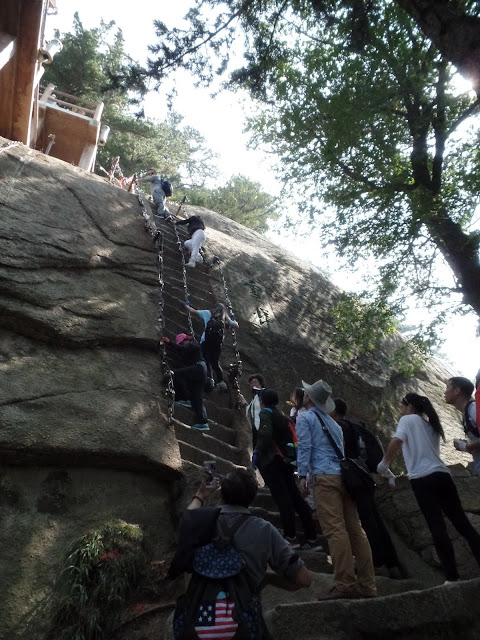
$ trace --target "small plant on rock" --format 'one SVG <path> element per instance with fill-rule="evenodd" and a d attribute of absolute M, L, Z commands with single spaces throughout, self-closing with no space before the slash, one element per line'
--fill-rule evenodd
<path fill-rule="evenodd" d="M 73 542 L 67 551 L 55 586 L 53 618 L 47 640 L 100 640 L 107 637 L 117 623 L 127 598 L 145 567 L 145 557 L 143 549 L 143 534 L 138 526 L 119 521 L 112 521 L 101 527 L 93 530 Z"/>

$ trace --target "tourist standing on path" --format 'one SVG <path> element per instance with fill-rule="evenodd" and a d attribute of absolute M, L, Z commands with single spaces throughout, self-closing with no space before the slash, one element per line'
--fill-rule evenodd
<path fill-rule="evenodd" d="M 175 401 L 187 407 L 190 401 L 195 421 L 191 428 L 201 431 L 210 431 L 207 415 L 203 401 L 203 395 L 205 384 L 207 380 L 207 366 L 200 346 L 192 337 L 185 334 L 178 334 L 173 345 L 168 338 L 164 337 L 163 342 L 168 348 L 179 356 L 184 366 L 180 368 L 173 368 L 173 381 L 175 393 Z"/>
<path fill-rule="evenodd" d="M 458 531 L 466 540 L 475 558 L 480 566 L 480 535 L 473 527 L 462 508 L 459 496 L 449 470 L 440 458 L 440 438 L 445 439 L 444 432 L 436 412 L 428 398 L 414 393 L 407 393 L 402 400 L 402 414 L 396 432 L 391 440 L 384 457 L 376 469 L 384 476 L 390 463 L 398 452 L 402 450 L 411 486 L 431 533 L 436 550 L 444 571 L 447 583 L 457 581 L 459 576 L 456 564 L 453 545 L 448 534 L 444 514 L 448 518 Z"/>
<path fill-rule="evenodd" d="M 246 409 L 246 416 L 252 432 L 252 439 L 253 449 L 255 449 L 258 431 L 260 424 L 260 401 L 258 395 L 265 387 L 265 381 L 263 375 L 259 373 L 255 373 L 248 378 L 248 380 L 252 394 L 252 399 L 249 404 L 241 393 L 239 397 L 241 405 Z"/>
<path fill-rule="evenodd" d="M 209 544 L 214 537 L 221 537 L 223 531 L 233 531 L 233 547 L 241 555 L 244 565 L 241 571 L 247 574 L 250 593 L 243 592 L 243 602 L 239 600 L 233 614 L 236 621 L 242 615 L 241 606 L 248 605 L 252 596 L 258 603 L 261 621 L 264 625 L 261 609 L 260 592 L 263 586 L 270 585 L 290 591 L 311 587 L 312 574 L 305 566 L 303 561 L 290 547 L 271 523 L 250 513 L 249 509 L 257 494 L 257 483 L 252 473 L 242 469 L 236 469 L 228 474 L 222 481 L 220 490 L 223 504 L 220 509 L 203 506 L 204 502 L 216 490 L 207 488 L 204 480 L 181 518 L 179 529 L 179 543 L 168 572 L 168 577 L 174 579 L 186 572 L 193 574 L 186 596 L 179 599 L 187 608 L 195 603 L 196 591 L 199 587 L 199 576 L 194 570 L 195 551 L 204 545 Z M 227 610 L 221 619 L 212 621 L 216 626 L 208 631 L 202 625 L 203 637 L 216 638 L 230 638 L 234 635 L 221 627 L 230 623 Z M 262 632 L 252 619 L 245 616 L 243 621 L 252 620 L 247 637 L 272 638 L 265 627 Z M 216 597 L 226 598 L 232 595 L 222 591 Z M 201 635 L 196 631 L 187 637 L 196 638 Z M 199 612 L 194 611 L 190 617 L 195 620 L 194 614 Z M 268 571 L 269 565 L 274 572 Z"/>
<path fill-rule="evenodd" d="M 137 179 L 137 182 L 146 182 L 151 184 L 151 194 L 155 208 L 155 214 L 160 217 L 168 220 L 171 216 L 166 204 L 166 199 L 167 195 L 164 190 L 164 184 L 168 182 L 159 176 L 153 168 L 147 172 L 147 177 Z"/>
<path fill-rule="evenodd" d="M 355 503 L 345 488 L 341 475 L 340 461 L 326 434 L 323 430 L 321 422 L 326 426 L 339 449 L 343 452 L 343 436 L 341 428 L 328 414 L 335 409 L 330 386 L 321 379 L 311 385 L 301 381 L 304 392 L 304 406 L 308 409 L 297 417 L 296 428 L 298 443 L 297 464 L 300 492 L 304 495 L 309 494 L 306 482 L 307 474 L 310 473 L 315 498 L 316 512 L 323 533 L 327 538 L 334 569 L 334 586 L 328 594 L 318 599 L 341 599 L 363 597 L 367 598 L 375 596 L 377 592 L 371 550 L 365 533 L 361 526 Z"/>
<path fill-rule="evenodd" d="M 227 389 L 224 374 L 219 362 L 224 338 L 225 330 L 227 326 L 238 328 L 239 326 L 234 317 L 229 315 L 227 308 L 221 303 L 216 304 L 211 310 L 197 310 L 185 303 L 185 307 L 191 313 L 200 317 L 203 321 L 205 327 L 200 340 L 203 355 L 207 364 L 207 374 L 209 378 L 213 378 L 213 372 L 215 372 L 217 382 L 215 388 L 222 391 Z"/>
<path fill-rule="evenodd" d="M 372 483 L 371 490 L 367 490 L 358 496 L 355 501 L 362 526 L 367 536 L 372 552 L 374 567 L 387 567 L 390 577 L 398 579 L 403 578 L 403 573 L 400 568 L 398 557 L 389 533 L 377 509 L 375 499 L 375 487 Z M 360 431 L 361 425 L 357 425 L 346 418 L 348 407 L 346 402 L 340 398 L 334 399 L 335 409 L 330 415 L 341 427 L 343 432 L 345 456 L 359 461 L 365 469 L 371 472 L 362 456 L 362 449 L 369 445 L 361 439 Z M 379 452 L 375 460 L 375 466 L 382 458 L 383 448 L 379 445 Z M 362 427 L 365 433 L 366 427 Z"/>
<path fill-rule="evenodd" d="M 293 465 L 288 463 L 281 446 L 281 434 L 286 434 L 284 441 L 289 442 L 290 430 L 287 418 L 277 408 L 279 400 L 277 392 L 269 389 L 264 389 L 259 395 L 261 409 L 260 414 L 260 423 L 255 450 L 252 459 L 253 466 L 258 468 L 266 484 L 270 490 L 272 497 L 279 509 L 283 529 L 284 537 L 292 548 L 300 548 L 306 550 L 317 550 L 321 548 L 317 541 L 317 537 L 311 509 L 302 497 L 297 486 L 294 474 L 295 470 Z M 296 537 L 295 512 L 299 515 L 302 522 L 305 540 L 301 546 Z"/>
<path fill-rule="evenodd" d="M 189 261 L 185 265 L 194 268 L 196 264 L 202 262 L 202 256 L 198 253 L 205 242 L 205 225 L 201 217 L 195 215 L 183 220 L 178 220 L 174 223 L 177 225 L 183 225 L 188 224 L 188 231 L 189 239 L 184 242 L 184 246 L 190 253 Z"/>
<path fill-rule="evenodd" d="M 301 413 L 306 410 L 303 404 L 304 392 L 301 387 L 297 387 L 291 394 L 290 401 L 286 403 L 291 407 L 289 414 L 290 417 L 293 422 L 296 422 L 297 416 Z"/>
<path fill-rule="evenodd" d="M 462 412 L 462 422 L 468 441 L 463 439 L 454 439 L 454 445 L 457 450 L 473 455 L 474 473 L 480 476 L 480 429 L 478 425 L 476 403 L 472 397 L 474 386 L 472 382 L 464 377 L 452 377 L 447 382 L 444 395 L 446 403 L 452 405 L 458 410 Z"/>

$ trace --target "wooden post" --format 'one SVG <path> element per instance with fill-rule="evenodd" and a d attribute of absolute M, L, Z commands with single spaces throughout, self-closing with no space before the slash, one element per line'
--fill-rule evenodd
<path fill-rule="evenodd" d="M 46 0 L 22 0 L 20 12 L 20 25 L 16 55 L 16 75 L 13 89 L 12 114 L 12 129 L 11 138 L 27 144 L 29 143 L 30 135 L 32 110 L 34 102 L 35 84 L 35 78 L 39 66 L 38 57 L 45 5 Z"/>
<path fill-rule="evenodd" d="M 40 99 L 40 102 L 45 103 L 43 102 L 48 102 L 49 99 L 56 86 L 51 83 L 49 84 L 48 84 L 43 93 Z"/>
<path fill-rule="evenodd" d="M 102 102 L 98 103 L 95 109 L 93 116 L 93 120 L 100 122 L 101 118 L 103 112 L 104 104 L 105 103 Z"/>

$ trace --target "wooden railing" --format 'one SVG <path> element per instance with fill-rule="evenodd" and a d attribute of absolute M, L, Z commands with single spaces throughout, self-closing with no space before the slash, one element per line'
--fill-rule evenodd
<path fill-rule="evenodd" d="M 39 102 L 44 103 L 53 102 L 60 107 L 80 115 L 88 115 L 94 120 L 100 121 L 104 106 L 103 102 L 94 102 L 74 96 L 70 94 L 56 90 L 54 84 L 49 84 L 47 87 L 39 86 Z"/>

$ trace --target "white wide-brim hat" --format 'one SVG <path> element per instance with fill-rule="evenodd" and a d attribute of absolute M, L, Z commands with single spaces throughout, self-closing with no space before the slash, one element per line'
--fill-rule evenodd
<path fill-rule="evenodd" d="M 330 386 L 325 381 L 321 380 L 316 381 L 314 384 L 310 385 L 302 380 L 302 387 L 316 407 L 327 414 L 329 414 L 335 410 L 335 404 L 331 396 L 332 390 Z"/>

